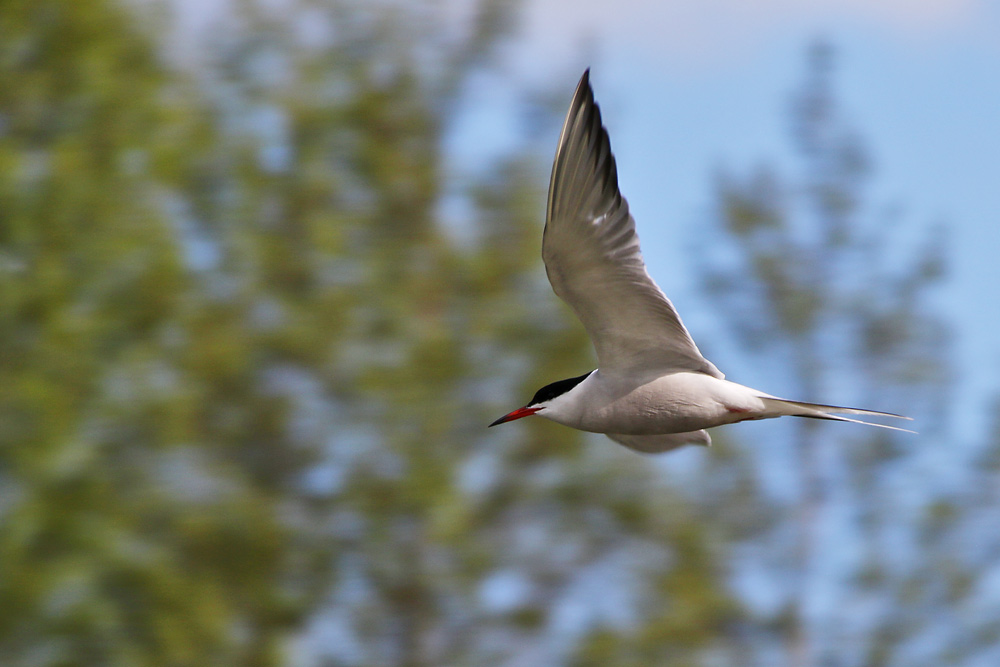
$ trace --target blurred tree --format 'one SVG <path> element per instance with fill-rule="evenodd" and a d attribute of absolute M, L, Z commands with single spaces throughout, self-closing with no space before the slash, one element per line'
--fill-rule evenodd
<path fill-rule="evenodd" d="M 603 655 L 636 664 L 695 665 L 732 649 L 720 633 L 741 615 L 718 574 L 725 546 L 638 456 L 603 441 L 583 446 L 581 434 L 543 422 L 487 433 L 485 423 L 544 383 L 591 367 L 586 336 L 550 293 L 538 260 L 547 152 L 513 155 L 471 177 L 462 193 L 451 192 L 444 146 L 464 91 L 511 25 L 515 7 L 487 0 L 474 6 L 469 25 L 458 25 L 436 4 L 340 2 L 237 3 L 187 70 L 168 68 L 171 29 L 117 2 L 40 1 L 0 3 L 0 350 L 0 653 L 9 665 L 527 664 L 598 663 Z M 448 233 L 441 212 L 452 204 L 465 211 L 465 235 Z"/>
<path fill-rule="evenodd" d="M 258 297 L 266 296 L 285 324 L 298 320 L 298 369 L 316 383 L 319 413 L 337 415 L 320 463 L 305 488 L 331 511 L 325 525 L 334 548 L 334 584 L 305 644 L 329 664 L 557 664 L 588 656 L 597 641 L 605 652 L 632 644 L 638 619 L 655 613 L 659 625 L 686 638 L 663 664 L 690 664 L 719 641 L 713 632 L 739 613 L 714 572 L 716 555 L 695 517 L 661 486 L 642 459 L 605 442 L 581 448 L 581 434 L 543 422 L 488 433 L 484 424 L 553 378 L 572 376 L 591 366 L 585 334 L 551 295 L 539 259 L 545 176 L 552 153 L 513 155 L 462 179 L 468 187 L 456 194 L 449 187 L 445 148 L 458 99 L 510 22 L 512 7 L 490 1 L 478 6 L 466 38 L 456 39 L 441 8 L 304 3 L 279 17 L 261 16 L 252 30 L 234 31 L 219 55 L 236 119 L 226 125 L 252 128 L 255 117 L 282 128 L 281 152 L 289 161 L 276 167 L 260 160 L 238 171 L 242 226 L 228 228 L 242 243 L 219 242 L 248 257 L 233 265 L 247 268 Z M 448 206 L 465 211 L 462 234 L 453 235 L 441 219 Z M 312 30 L 328 37 L 312 48 L 294 36 L 304 16 Z M 269 83 L 271 67 L 283 76 Z"/>
<path fill-rule="evenodd" d="M 916 240 L 893 225 L 895 213 L 874 214 L 864 206 L 871 165 L 861 139 L 842 116 L 831 87 L 832 48 L 819 42 L 810 49 L 806 79 L 794 98 L 791 113 L 793 143 L 803 171 L 797 179 L 783 179 L 774 169 L 760 168 L 742 177 L 726 172 L 717 178 L 718 202 L 706 289 L 735 333 L 735 340 L 784 377 L 793 398 L 864 406 L 921 416 L 920 429 L 934 433 L 942 415 L 949 379 L 948 333 L 933 303 L 933 290 L 944 274 L 945 247 L 938 233 Z M 787 447 L 781 439 L 756 449 L 761 469 L 792 469 L 797 477 L 795 493 L 771 489 L 799 514 L 794 532 L 783 521 L 752 538 L 769 545 L 763 585 L 782 592 L 787 606 L 767 620 L 787 647 L 789 665 L 888 665 L 880 656 L 885 641 L 899 645 L 919 629 L 901 624 L 898 605 L 912 583 L 912 562 L 888 545 L 895 539 L 910 540 L 922 525 L 921 508 L 934 504 L 934 484 L 926 485 L 915 506 L 898 493 L 899 476 L 917 474 L 916 464 L 926 452 L 915 438 L 874 430 L 833 429 L 813 420 L 797 420 L 786 427 L 793 430 Z M 835 547 L 853 542 L 836 538 L 836 533 L 861 542 L 863 553 L 848 553 Z"/>
<path fill-rule="evenodd" d="M 326 549 L 315 541 L 294 488 L 307 460 L 295 437 L 291 407 L 269 362 L 275 354 L 270 332 L 254 323 L 245 285 L 227 285 L 190 269 L 204 259 L 192 242 L 185 206 L 226 195 L 193 178 L 174 191 L 168 184 L 184 175 L 211 174 L 211 165 L 221 162 L 219 129 L 204 120 L 196 91 L 178 74 L 164 69 L 150 35 L 156 28 L 116 2 L 45 1 L 0 3 L 0 254 L 3 276 L 0 300 L 0 521 L 0 652 L 6 665 L 132 665 L 273 664 L 280 659 L 282 634 L 299 622 L 316 594 L 315 556 Z"/>

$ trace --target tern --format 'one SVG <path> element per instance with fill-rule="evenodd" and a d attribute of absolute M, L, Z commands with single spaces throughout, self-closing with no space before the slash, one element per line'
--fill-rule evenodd
<path fill-rule="evenodd" d="M 712 442 L 706 428 L 744 421 L 790 416 L 850 422 L 909 432 L 905 429 L 843 416 L 847 414 L 910 419 L 897 414 L 782 399 L 731 381 L 702 355 L 672 304 L 649 275 L 641 254 L 634 220 L 618 187 L 616 162 L 589 81 L 589 68 L 579 81 L 562 128 L 551 173 L 542 248 L 545 270 L 554 292 L 568 304 L 582 322 L 595 348 L 599 368 L 579 376 L 551 383 L 538 390 L 528 404 L 497 419 L 490 427 L 534 415 L 580 430 L 606 434 L 611 440 L 643 453 L 660 453 L 690 444 L 708 446 Z"/>

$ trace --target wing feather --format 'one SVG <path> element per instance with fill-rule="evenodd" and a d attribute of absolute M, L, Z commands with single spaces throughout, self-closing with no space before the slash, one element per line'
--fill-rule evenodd
<path fill-rule="evenodd" d="M 543 242 L 543 259 L 552 289 L 575 311 L 593 341 L 602 373 L 626 373 L 638 369 L 668 371 L 696 371 L 722 378 L 722 373 L 701 354 L 668 298 L 649 276 L 640 251 L 638 235 L 626 201 L 619 192 L 616 163 L 589 82 L 589 69 L 581 78 L 563 126 L 552 169 Z"/>

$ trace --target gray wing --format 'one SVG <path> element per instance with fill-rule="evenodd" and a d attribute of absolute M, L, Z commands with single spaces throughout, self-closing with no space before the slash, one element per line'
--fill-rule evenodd
<path fill-rule="evenodd" d="M 701 354 L 669 300 L 650 277 L 641 256 L 638 237 L 628 206 L 618 189 L 616 164 L 589 82 L 589 70 L 581 77 L 563 127 L 552 169 L 543 242 L 543 259 L 552 289 L 575 311 L 593 342 L 602 373 L 627 373 L 632 370 L 695 371 L 722 378 L 722 373 Z"/>
<path fill-rule="evenodd" d="M 605 434 L 612 440 L 624 446 L 639 452 L 649 454 L 667 452 L 686 445 L 711 446 L 711 438 L 705 430 L 673 434 L 651 435 L 639 435 Z"/>

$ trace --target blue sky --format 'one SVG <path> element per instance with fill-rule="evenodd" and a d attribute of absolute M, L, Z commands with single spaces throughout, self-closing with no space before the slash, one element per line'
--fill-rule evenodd
<path fill-rule="evenodd" d="M 875 168 L 869 202 L 875 206 L 902 205 L 904 224 L 919 227 L 942 221 L 948 227 L 953 269 L 941 301 L 956 329 L 958 373 L 955 430 L 964 439 L 980 438 L 987 423 L 984 407 L 999 389 L 1000 347 L 995 333 L 1000 325 L 1000 300 L 992 291 L 1000 276 L 1000 4 L 968 0 L 847 0 L 804 3 L 791 0 L 708 0 L 704 2 L 583 1 L 570 4 L 556 0 L 527 1 L 520 35 L 504 52 L 501 77 L 536 86 L 562 82 L 567 104 L 582 68 L 592 66 L 592 79 L 618 161 L 621 187 L 635 214 L 650 271 L 678 306 L 696 337 L 716 326 L 695 288 L 696 259 L 684 255 L 711 200 L 711 171 L 720 164 L 742 169 L 766 161 L 793 169 L 786 132 L 788 96 L 802 78 L 806 45 L 820 35 L 836 48 L 835 86 L 844 111 L 866 140 Z M 486 126 L 510 127 L 509 109 L 488 92 L 476 97 L 454 142 L 458 162 L 479 159 L 492 141 L 500 146 L 510 135 L 503 131 L 485 132 Z"/>

